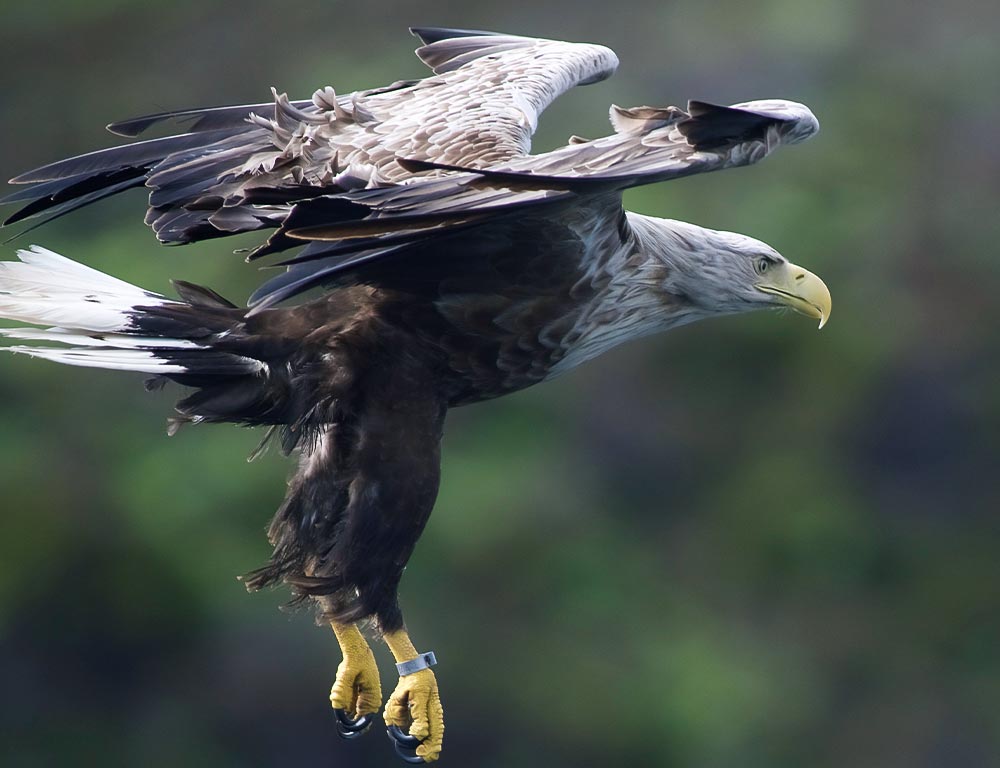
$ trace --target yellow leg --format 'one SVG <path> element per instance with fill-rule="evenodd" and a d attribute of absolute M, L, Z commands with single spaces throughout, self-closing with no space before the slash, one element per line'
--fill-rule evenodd
<path fill-rule="evenodd" d="M 444 729 L 443 712 L 436 677 L 430 669 L 423 669 L 417 672 L 401 676 L 397 685 L 386 704 L 383 716 L 387 726 L 397 726 L 405 731 L 408 727 L 409 735 L 422 740 L 416 748 L 416 754 L 426 762 L 437 760 L 441 753 Z M 413 660 L 420 655 L 412 644 L 404 628 L 387 634 L 383 637 L 397 663 Z"/>
<path fill-rule="evenodd" d="M 332 621 L 332 627 L 342 651 L 343 659 L 338 668 L 336 679 L 331 691 L 330 698 L 333 708 L 342 710 L 355 719 L 367 714 L 377 713 L 381 706 L 382 696 L 379 673 L 372 651 L 356 624 L 340 624 Z"/>

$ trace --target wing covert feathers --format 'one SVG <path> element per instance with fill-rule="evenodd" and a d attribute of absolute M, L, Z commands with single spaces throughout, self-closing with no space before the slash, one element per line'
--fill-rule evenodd
<path fill-rule="evenodd" d="M 437 170 L 478 174 L 486 181 L 516 189 L 544 189 L 573 191 L 581 194 L 648 184 L 710 171 L 756 163 L 780 145 L 800 142 L 818 131 L 818 123 L 808 108 L 794 102 L 769 100 L 724 107 L 701 102 L 692 102 L 688 111 L 675 107 L 638 107 L 629 109 L 613 106 L 610 113 L 615 135 L 589 141 L 578 140 L 546 154 L 515 159 L 507 163 L 483 168 L 409 158 L 399 160 L 400 164 L 414 172 Z"/>
<path fill-rule="evenodd" d="M 262 285 L 250 300 L 255 312 L 319 284 L 364 278 L 365 268 L 382 260 L 425 251 L 416 246 L 481 226 L 494 226 L 540 206 L 584 203 L 588 196 L 618 192 L 624 188 L 757 162 L 780 145 L 800 142 L 819 130 L 815 116 L 801 104 L 777 100 L 747 102 L 726 107 L 693 100 L 687 107 L 611 107 L 612 135 L 592 140 L 573 138 L 565 148 L 530 156 L 530 141 L 540 113 L 566 89 L 608 78 L 619 64 L 614 51 L 600 45 L 554 41 L 482 31 L 418 27 L 411 30 L 423 43 L 416 53 L 436 74 L 423 80 L 402 80 L 381 88 L 344 94 L 322 87 L 309 100 L 294 100 L 272 90 L 273 101 L 257 104 L 168 111 L 110 124 L 108 130 L 131 139 L 162 123 L 183 126 L 185 133 L 130 143 L 47 164 L 10 180 L 22 187 L 0 201 L 21 206 L 5 223 L 56 217 L 127 189 L 144 186 L 150 195 L 146 220 L 162 243 L 180 244 L 262 229 L 274 230 L 265 242 L 250 253 L 249 260 L 306 245 L 297 255 L 282 262 L 290 270 Z"/>

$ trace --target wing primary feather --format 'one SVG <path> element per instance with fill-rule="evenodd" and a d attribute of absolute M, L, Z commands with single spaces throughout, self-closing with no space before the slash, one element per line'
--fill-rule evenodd
<path fill-rule="evenodd" d="M 154 139 L 96 151 L 52 163 L 23 173 L 10 180 L 10 184 L 20 184 L 49 181 L 88 173 L 92 174 L 129 166 L 138 167 L 160 160 L 170 154 L 205 146 L 233 134 L 229 129 L 199 133 L 190 133 Z"/>
<path fill-rule="evenodd" d="M 405 246 L 369 250 L 354 254 L 348 259 L 334 257 L 327 263 L 321 260 L 293 267 L 262 284 L 251 296 L 248 301 L 249 311 L 247 316 L 252 316 L 287 299 L 297 295 L 328 281 L 336 274 L 372 261 L 383 258 Z"/>
<path fill-rule="evenodd" d="M 359 238 L 370 238 L 377 235 L 397 233 L 403 231 L 420 231 L 439 228 L 452 224 L 470 223 L 488 217 L 490 212 L 460 211 L 452 213 L 440 213 L 424 215 L 402 216 L 314 226 L 287 230 L 285 234 L 295 239 L 328 241 L 347 240 Z"/>
<path fill-rule="evenodd" d="M 2 222 L 4 227 L 39 215 L 46 210 L 77 202 L 62 212 L 67 213 L 102 198 L 102 192 L 111 189 L 109 194 L 143 184 L 146 169 L 138 168 L 126 168 L 94 175 L 85 174 L 56 182 L 45 183 L 24 192 L 35 192 L 34 199 Z M 10 199 L 0 200 L 0 204 L 15 201 Z"/>
<path fill-rule="evenodd" d="M 468 167 L 409 158 L 400 158 L 396 161 L 404 168 L 412 172 L 418 172 L 430 170 L 443 170 L 476 174 L 489 182 L 499 183 L 512 189 L 527 189 L 569 191 L 584 190 L 595 191 L 605 187 L 610 189 L 621 185 L 634 176 L 611 175 L 573 176 L 548 175 L 526 171 L 508 171 Z"/>
<path fill-rule="evenodd" d="M 168 111 L 136 117 L 110 123 L 105 127 L 109 132 L 123 137 L 132 138 L 139 136 L 154 125 L 168 121 L 174 121 L 179 124 L 189 122 L 185 132 L 198 133 L 213 130 L 238 128 L 246 125 L 247 119 L 252 111 L 258 113 L 273 108 L 275 103 L 271 102 L 234 106 L 187 109 Z M 312 100 L 298 100 L 290 103 L 297 108 L 304 108 L 312 104 Z"/>
<path fill-rule="evenodd" d="M 274 266 L 292 266 L 334 256 L 341 256 L 366 250 L 381 249 L 394 246 L 410 244 L 437 236 L 449 236 L 482 224 L 488 220 L 492 222 L 502 217 L 493 211 L 480 216 L 470 217 L 464 220 L 452 220 L 440 228 L 430 227 L 407 229 L 392 234 L 378 235 L 366 238 L 352 238 L 312 239 L 309 245 L 294 257 L 274 264 Z M 517 205 L 503 210 L 502 215 L 511 215 L 524 206 Z"/>
<path fill-rule="evenodd" d="M 133 187 L 141 186 L 142 181 L 141 179 L 129 179 L 66 202 L 49 209 L 51 214 L 4 241 L 4 245 L 32 231 L 73 211 Z"/>
<path fill-rule="evenodd" d="M 443 37 L 416 50 L 417 57 L 438 75 L 453 71 L 470 62 L 489 55 L 519 48 L 529 48 L 538 44 L 536 39 L 509 35 L 485 34 L 472 34 Z"/>
<path fill-rule="evenodd" d="M 442 28 L 430 27 L 410 27 L 409 30 L 411 34 L 419 38 L 426 46 L 443 40 L 464 37 L 495 36 L 500 36 L 499 33 L 489 31 L 477 30 Z"/>
<path fill-rule="evenodd" d="M 46 182 L 40 182 L 22 187 L 0 199 L 0 206 L 33 201 L 45 197 L 49 197 L 80 182 L 93 177 L 91 173 L 83 173 L 63 179 L 57 179 Z"/>
<path fill-rule="evenodd" d="M 677 122 L 677 128 L 686 139 L 698 150 L 713 149 L 742 142 L 749 139 L 762 137 L 769 126 L 785 121 L 775 116 L 757 113 L 742 109 L 718 105 L 700 101 L 690 101 L 687 110 L 690 116 Z"/>
<path fill-rule="evenodd" d="M 289 267 L 331 257 L 347 255 L 361 251 L 415 242 L 418 239 L 426 239 L 430 234 L 425 230 L 408 230 L 397 234 L 363 239 L 351 239 L 342 243 L 323 240 L 313 240 L 297 255 L 289 259 L 274 264 L 275 267 Z M 466 228 L 458 225 L 448 229 L 449 233 Z M 294 244 L 301 245 L 301 241 Z"/>

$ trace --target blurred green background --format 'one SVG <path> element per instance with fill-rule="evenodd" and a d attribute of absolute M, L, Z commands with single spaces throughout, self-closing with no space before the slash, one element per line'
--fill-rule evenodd
<path fill-rule="evenodd" d="M 1000 539 L 998 268 L 1000 9 L 996 4 L 769 0 L 508 3 L 382 2 L 2 2 L 0 13 L 0 171 L 4 176 L 113 142 L 101 129 L 109 120 L 171 108 L 266 100 L 271 84 L 299 98 L 328 83 L 344 92 L 423 74 L 407 24 L 462 26 L 607 43 L 623 60 L 615 79 L 565 96 L 543 119 L 536 149 L 607 131 L 606 106 L 785 97 L 809 103 L 824 126 L 818 138 L 751 169 L 636 190 L 626 200 L 632 209 L 754 235 L 825 278 L 835 298 L 832 322 L 821 334 L 803 317 L 768 314 L 720 319 L 626 346 L 550 384 L 449 416 L 441 500 L 403 581 L 404 609 L 417 646 L 436 650 L 447 720 L 445 763 L 452 766 L 979 767 L 1000 761 Z M 0 358 L 0 762 L 5 766 L 394 766 L 397 760 L 380 732 L 352 744 L 338 740 L 326 697 L 338 660 L 334 639 L 305 612 L 282 614 L 283 591 L 248 596 L 234 577 L 265 562 L 265 525 L 281 499 L 290 463 L 275 455 L 245 463 L 260 435 L 230 427 L 191 428 L 168 440 L 163 428 L 177 390 L 147 395 L 135 376 Z M 210 285 L 241 302 L 261 277 L 229 252 L 256 239 L 165 250 L 142 225 L 143 195 L 133 192 L 23 237 L 157 291 L 174 276 Z M 381 651 L 386 694 L 395 684 L 388 655 Z"/>

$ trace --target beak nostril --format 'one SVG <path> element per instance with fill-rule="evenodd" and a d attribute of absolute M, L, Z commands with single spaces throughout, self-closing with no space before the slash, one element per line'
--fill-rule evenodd
<path fill-rule="evenodd" d="M 800 281 L 804 279 L 806 275 L 804 274 L 806 273 L 799 273 L 795 278 L 796 281 Z"/>

